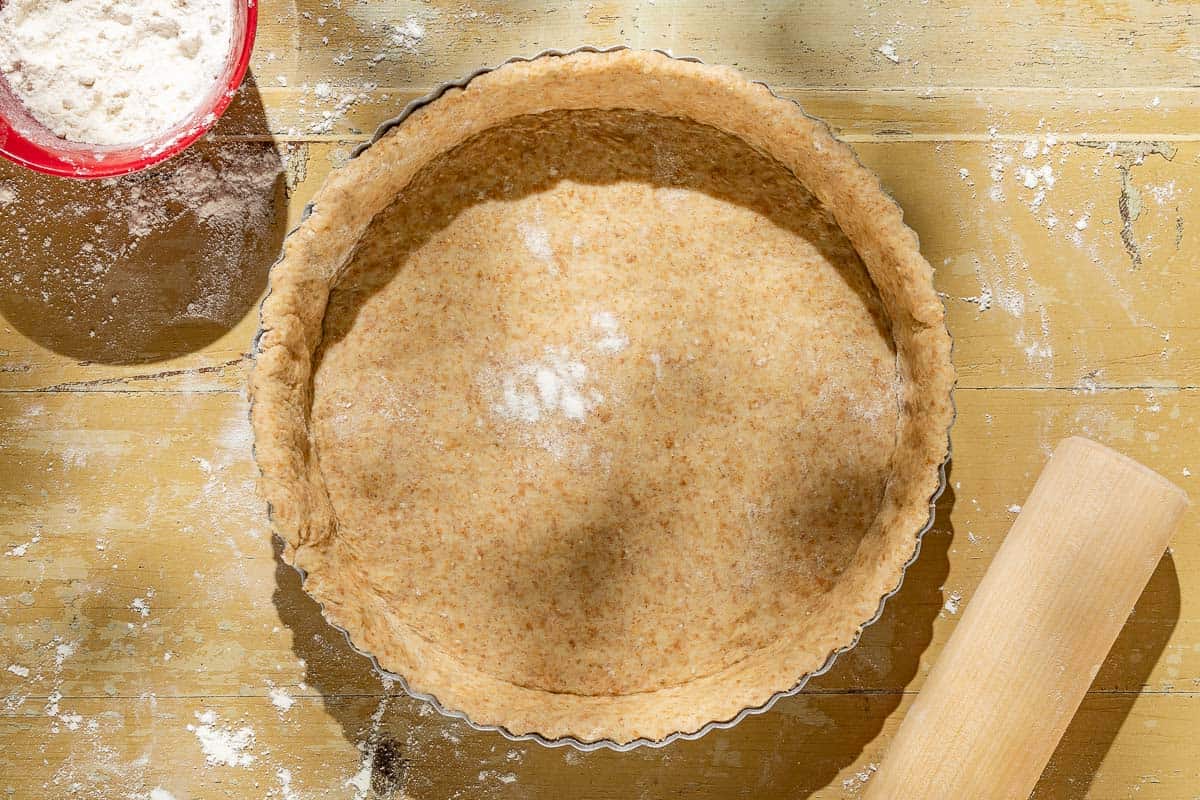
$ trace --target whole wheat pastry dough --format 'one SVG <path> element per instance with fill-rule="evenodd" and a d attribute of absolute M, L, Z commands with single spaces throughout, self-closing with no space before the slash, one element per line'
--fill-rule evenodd
<path fill-rule="evenodd" d="M 658 738 L 728 718 L 789 688 L 853 640 L 912 558 L 946 452 L 953 376 L 942 308 L 915 239 L 874 177 L 820 124 L 730 70 L 628 51 L 551 57 L 501 67 L 425 106 L 330 178 L 272 274 L 252 388 L 256 452 L 275 527 L 328 618 L 389 670 L 480 724 L 579 740 Z"/>

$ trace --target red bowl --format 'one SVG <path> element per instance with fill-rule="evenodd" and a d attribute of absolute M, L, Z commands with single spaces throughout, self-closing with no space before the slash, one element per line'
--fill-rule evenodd
<path fill-rule="evenodd" d="M 0 76 L 0 156 L 39 172 L 68 178 L 87 179 L 103 178 L 129 174 L 162 162 L 181 152 L 212 128 L 231 101 L 246 73 L 254 43 L 257 21 L 257 0 L 235 0 L 231 50 L 222 77 L 201 106 L 188 118 L 153 141 L 134 145 L 98 145 L 69 141 L 57 136 L 32 117 L 4 79 Z"/>

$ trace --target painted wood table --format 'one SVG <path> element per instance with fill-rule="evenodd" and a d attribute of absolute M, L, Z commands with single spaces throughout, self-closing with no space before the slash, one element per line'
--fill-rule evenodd
<path fill-rule="evenodd" d="M 1137 457 L 1191 490 L 1200 467 L 1200 334 L 1197 330 L 1200 156 L 1200 25 L 1194 8 L 1166 3 L 935 3 L 751 2 L 447 3 L 267 0 L 251 77 L 213 136 L 155 173 L 101 183 L 62 183 L 0 163 L 0 798 L 38 798 L 659 798 L 845 797 L 859 793 L 956 622 L 1055 441 L 1084 433 Z M 830 121 L 903 205 L 946 299 L 959 374 L 950 484 L 918 565 L 859 646 L 805 692 L 734 728 L 662 750 L 588 753 L 513 743 L 441 717 L 379 678 L 322 619 L 273 544 L 256 490 L 244 388 L 258 299 L 282 237 L 319 184 L 380 121 L 432 86 L 509 56 L 586 43 L 659 47 L 735 65 Z M 1194 511 L 1165 555 L 1038 787 L 1038 798 L 1198 798 L 1200 789 L 1200 532 Z"/>

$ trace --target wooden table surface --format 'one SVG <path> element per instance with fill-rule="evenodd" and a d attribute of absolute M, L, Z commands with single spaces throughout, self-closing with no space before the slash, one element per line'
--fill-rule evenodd
<path fill-rule="evenodd" d="M 1199 471 L 1200 337 L 1197 332 L 1200 156 L 1200 28 L 1194 8 L 1162 2 L 974 3 L 714 2 L 471 3 L 266 0 L 250 80 L 214 136 L 153 174 L 87 185 L 51 180 L 0 162 L 0 798 L 29 798 L 620 798 L 836 798 L 858 794 L 954 626 L 1055 441 L 1071 433 L 1086 434 L 1139 458 L 1191 491 Z M 661 47 L 735 65 L 830 121 L 903 205 L 945 296 L 959 374 L 950 484 L 918 564 L 861 644 L 802 694 L 730 730 L 660 750 L 586 753 L 514 743 L 442 718 L 379 679 L 323 620 L 277 555 L 256 490 L 244 387 L 258 298 L 281 239 L 319 184 L 377 124 L 427 88 L 508 56 L 585 43 Z M 1200 798 L 1200 531 L 1193 511 L 1161 563 L 1037 789 L 1043 798 Z"/>

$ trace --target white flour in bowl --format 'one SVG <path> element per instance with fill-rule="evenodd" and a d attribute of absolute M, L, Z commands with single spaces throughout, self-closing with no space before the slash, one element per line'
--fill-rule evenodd
<path fill-rule="evenodd" d="M 61 138 L 99 145 L 130 145 L 148 142 L 188 118 L 205 100 L 221 75 L 230 51 L 233 11 L 231 0 L 0 0 L 0 73 L 35 118 Z"/>

